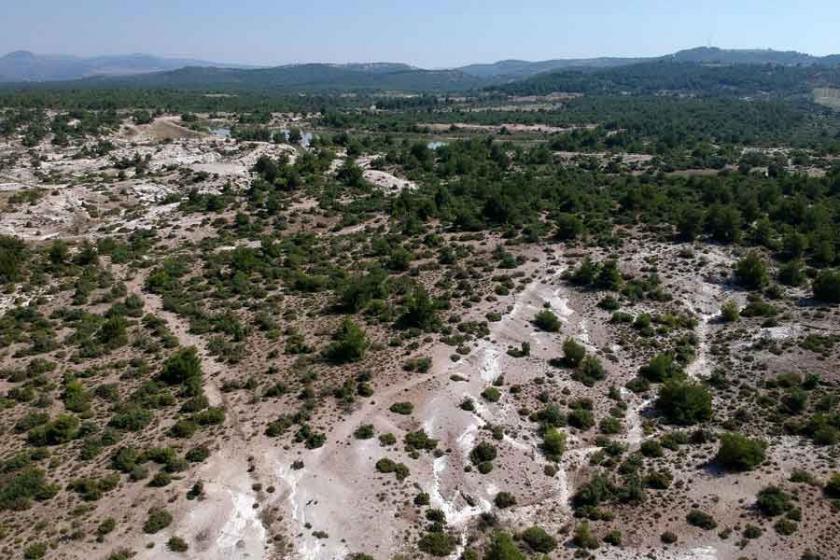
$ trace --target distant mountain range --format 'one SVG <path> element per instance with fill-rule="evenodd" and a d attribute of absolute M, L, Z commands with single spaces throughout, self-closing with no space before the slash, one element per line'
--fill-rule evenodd
<path fill-rule="evenodd" d="M 509 84 L 527 83 L 527 87 L 512 86 L 509 91 L 541 91 L 554 86 L 582 87 L 586 90 L 633 89 L 633 80 L 645 79 L 645 72 L 660 72 L 662 63 L 673 63 L 697 67 L 686 73 L 686 81 L 695 73 L 715 73 L 709 68 L 745 65 L 808 69 L 832 68 L 840 64 L 840 54 L 819 57 L 793 51 L 757 50 L 729 50 L 707 47 L 699 47 L 660 57 L 636 58 L 611 57 L 536 61 L 506 60 L 488 64 L 475 64 L 449 69 L 423 69 L 400 63 L 325 64 L 319 63 L 288 65 L 266 68 L 225 65 L 196 60 L 163 58 L 145 55 L 111 56 L 87 58 L 54 55 L 46 56 L 19 51 L 0 58 L 0 82 L 59 82 L 77 87 L 160 87 L 188 89 L 298 91 L 388 90 L 420 92 L 454 92 L 487 87 L 505 88 Z M 634 68 L 615 78 L 614 71 L 628 67 Z"/>
<path fill-rule="evenodd" d="M 149 73 L 173 70 L 189 66 L 210 67 L 228 67 L 247 68 L 243 65 L 229 65 L 192 59 L 166 58 L 142 54 L 103 56 L 85 58 L 65 55 L 40 55 L 25 51 L 15 51 L 0 57 L 0 81 L 11 82 L 34 82 L 72 80 L 95 76 L 116 76 Z"/>

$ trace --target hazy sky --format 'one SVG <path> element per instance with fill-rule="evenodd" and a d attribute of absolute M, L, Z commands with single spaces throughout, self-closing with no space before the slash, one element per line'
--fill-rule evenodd
<path fill-rule="evenodd" d="M 488 62 L 506 58 L 537 59 L 599 56 L 656 55 L 707 44 L 730 48 L 772 48 L 822 54 L 840 52 L 840 0 L 743 0 L 614 0 L 390 0 L 0 0 L 0 53 L 21 49 L 42 53 L 63 53 L 81 55 L 143 53 L 265 65 L 301 62 L 400 61 L 428 67 L 453 66 L 473 62 Z"/>

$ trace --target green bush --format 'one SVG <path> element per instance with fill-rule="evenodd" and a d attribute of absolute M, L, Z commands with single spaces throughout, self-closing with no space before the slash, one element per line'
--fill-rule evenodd
<path fill-rule="evenodd" d="M 183 387 L 185 394 L 192 396 L 196 396 L 201 394 L 202 390 L 203 377 L 200 358 L 199 358 L 195 346 L 178 350 L 167 360 L 160 375 L 160 379 L 164 382 L 170 385 L 179 385 Z"/>
<path fill-rule="evenodd" d="M 50 499 L 58 492 L 58 487 L 47 482 L 45 474 L 41 469 L 34 467 L 27 467 L 0 475 L 0 509 L 20 511 L 30 507 L 32 500 L 43 501 Z"/>
<path fill-rule="evenodd" d="M 757 251 L 750 251 L 747 255 L 738 261 L 735 266 L 735 278 L 738 284 L 746 288 L 755 290 L 763 288 L 767 284 L 769 277 L 766 263 Z"/>
<path fill-rule="evenodd" d="M 404 415 L 409 415 L 414 411 L 414 406 L 411 402 L 403 401 L 401 402 L 397 402 L 391 405 L 389 409 L 392 413 Z"/>
<path fill-rule="evenodd" d="M 490 542 L 484 556 L 484 560 L 526 560 L 527 556 L 519 550 L 512 538 L 508 533 L 497 531 L 492 534 Z"/>
<path fill-rule="evenodd" d="M 716 456 L 716 462 L 725 469 L 735 471 L 745 471 L 750 470 L 761 464 L 765 459 L 766 442 L 756 439 L 752 439 L 742 435 L 734 433 L 727 433 L 720 436 L 720 447 Z"/>
<path fill-rule="evenodd" d="M 536 326 L 540 329 L 547 332 L 555 332 L 559 331 L 561 324 L 559 318 L 551 311 L 547 309 L 544 309 L 537 313 L 533 321 Z"/>
<path fill-rule="evenodd" d="M 557 542 L 555 538 L 550 535 L 542 528 L 538 526 L 532 526 L 521 533 L 521 538 L 534 552 L 549 553 L 557 547 Z"/>
<path fill-rule="evenodd" d="M 816 300 L 833 304 L 840 303 L 840 270 L 823 270 L 818 273 L 812 284 L 813 295 Z"/>
<path fill-rule="evenodd" d="M 497 456 L 497 451 L 494 445 L 488 442 L 483 441 L 476 445 L 471 451 L 469 456 L 472 463 L 476 465 L 493 461 Z"/>
<path fill-rule="evenodd" d="M 43 558 L 46 554 L 48 547 L 46 543 L 38 542 L 29 545 L 24 549 L 23 558 L 27 560 L 37 560 Z"/>
<path fill-rule="evenodd" d="M 173 535 L 167 542 L 167 547 L 170 551 L 177 552 L 186 552 L 189 547 L 187 542 L 183 538 Z"/>
<path fill-rule="evenodd" d="M 575 408 L 567 415 L 567 421 L 569 425 L 584 431 L 592 428 L 595 424 L 595 419 L 593 413 L 589 410 L 582 408 Z"/>
<path fill-rule="evenodd" d="M 689 425 L 708 420 L 712 417 L 712 396 L 706 388 L 694 382 L 672 379 L 661 386 L 655 403 L 655 407 L 668 423 L 683 425 Z"/>
<path fill-rule="evenodd" d="M 825 484 L 824 491 L 825 495 L 833 499 L 840 499 L 840 473 L 834 473 Z"/>
<path fill-rule="evenodd" d="M 508 492 L 503 491 L 496 494 L 494 498 L 494 504 L 500 509 L 504 509 L 516 505 L 517 501 L 514 495 Z"/>
<path fill-rule="evenodd" d="M 109 517 L 102 520 L 98 526 L 97 525 L 96 533 L 98 537 L 103 537 L 111 533 L 116 527 L 116 521 L 113 517 Z"/>
<path fill-rule="evenodd" d="M 445 557 L 450 555 L 455 549 L 457 542 L 453 536 L 443 532 L 427 532 L 422 536 L 418 542 L 418 548 L 422 551 L 430 555 L 437 557 Z"/>
<path fill-rule="evenodd" d="M 774 517 L 783 514 L 792 507 L 791 500 L 792 496 L 776 486 L 768 486 L 759 491 L 756 502 L 757 509 L 764 515 L 770 517 Z"/>
<path fill-rule="evenodd" d="M 59 416 L 54 420 L 45 424 L 35 427 L 28 433 L 27 440 L 32 445 L 38 446 L 51 445 L 60 445 L 71 441 L 77 437 L 79 433 L 79 420 L 74 416 L 65 414 Z"/>
<path fill-rule="evenodd" d="M 735 322 L 739 319 L 740 315 L 739 307 L 736 301 L 732 300 L 728 300 L 721 306 L 721 315 L 724 322 L 730 323 Z"/>
<path fill-rule="evenodd" d="M 562 347 L 564 355 L 563 360 L 566 365 L 573 368 L 578 366 L 584 358 L 586 354 L 586 350 L 584 346 L 572 338 L 567 338 L 564 342 Z"/>
<path fill-rule="evenodd" d="M 147 519 L 143 526 L 143 531 L 148 534 L 153 534 L 158 532 L 169 526 L 172 521 L 172 515 L 164 509 L 152 508 L 154 509 L 149 510 Z"/>
<path fill-rule="evenodd" d="M 368 439 L 372 438 L 375 434 L 375 430 L 373 424 L 361 424 L 354 432 L 354 437 L 357 439 Z"/>
<path fill-rule="evenodd" d="M 660 353 L 653 357 L 648 363 L 639 369 L 639 375 L 651 382 L 658 383 L 664 382 L 680 374 L 681 370 L 680 366 L 675 360 L 672 354 Z"/>
<path fill-rule="evenodd" d="M 350 319 L 348 318 L 343 320 L 334 336 L 334 340 L 327 348 L 325 352 L 326 358 L 330 361 L 337 364 L 360 361 L 363 358 L 370 344 L 364 331 Z"/>
<path fill-rule="evenodd" d="M 606 371 L 602 363 L 596 356 L 589 355 L 584 357 L 573 374 L 573 379 L 582 383 L 587 386 L 592 387 L 598 381 L 603 380 L 606 376 Z"/>
<path fill-rule="evenodd" d="M 544 432 L 541 448 L 548 458 L 554 461 L 559 461 L 565 451 L 566 439 L 566 434 L 553 427 L 549 427 Z"/>
<path fill-rule="evenodd" d="M 706 530 L 711 530 L 717 527 L 717 523 L 712 516 L 698 509 L 693 509 L 686 515 L 686 521 L 691 525 Z"/>
<path fill-rule="evenodd" d="M 582 521 L 576 527 L 572 541 L 575 546 L 582 549 L 597 549 L 599 545 L 598 539 L 592 534 L 590 526 L 587 521 Z"/>
<path fill-rule="evenodd" d="M 401 328 L 415 328 L 427 331 L 435 329 L 438 325 L 437 310 L 437 306 L 425 289 L 421 287 L 418 287 L 406 297 L 404 304 L 404 310 L 397 321 L 397 326 Z"/>

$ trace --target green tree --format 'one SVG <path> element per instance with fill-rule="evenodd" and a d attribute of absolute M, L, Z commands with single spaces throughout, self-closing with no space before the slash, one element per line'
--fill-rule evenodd
<path fill-rule="evenodd" d="M 559 461 L 565 451 L 566 439 L 566 434 L 563 432 L 553 427 L 549 427 L 544 431 L 543 440 L 541 447 L 547 457 L 554 461 Z"/>
<path fill-rule="evenodd" d="M 746 471 L 751 470 L 762 463 L 765 459 L 766 443 L 760 440 L 751 438 L 735 433 L 727 433 L 720 436 L 720 446 L 716 458 L 716 462 L 724 468 L 728 470 L 737 471 Z"/>
<path fill-rule="evenodd" d="M 425 288 L 418 286 L 406 297 L 404 311 L 396 323 L 402 328 L 417 328 L 425 330 L 432 330 L 437 326 L 438 322 L 436 311 L 437 307 L 435 303 L 429 295 Z"/>
<path fill-rule="evenodd" d="M 840 270 L 821 270 L 813 282 L 812 290 L 815 299 L 822 302 L 835 304 L 840 303 Z"/>
<path fill-rule="evenodd" d="M 646 379 L 655 383 L 661 383 L 680 375 L 682 370 L 672 354 L 668 353 L 660 353 L 653 357 L 647 364 L 639 368 L 639 374 Z"/>
<path fill-rule="evenodd" d="M 564 355 L 563 360 L 568 367 L 576 367 L 579 365 L 586 355 L 586 350 L 584 346 L 572 338 L 567 338 L 564 342 L 562 347 Z"/>
<path fill-rule="evenodd" d="M 526 555 L 519 550 L 512 538 L 507 532 L 495 531 L 491 537 L 490 543 L 484 555 L 484 560 L 526 560 Z"/>
<path fill-rule="evenodd" d="M 582 222 L 576 215 L 568 213 L 559 213 L 555 221 L 556 227 L 555 232 L 555 236 L 557 239 L 562 241 L 575 239 L 583 233 L 584 227 Z"/>
<path fill-rule="evenodd" d="M 557 543 L 556 539 L 547 533 L 542 527 L 537 526 L 533 526 L 522 532 L 521 537 L 522 539 L 533 551 L 543 553 L 549 553 L 557 547 Z"/>
<path fill-rule="evenodd" d="M 760 289 L 768 284 L 769 276 L 766 262 L 757 251 L 750 251 L 748 254 L 737 262 L 735 268 L 735 278 L 739 285 L 746 288 L 754 290 Z"/>
<path fill-rule="evenodd" d="M 201 362 L 195 347 L 178 349 L 165 363 L 160 376 L 161 381 L 170 385 L 181 385 L 186 395 L 195 396 L 202 394 L 203 376 Z"/>
<path fill-rule="evenodd" d="M 560 328 L 560 322 L 558 316 L 548 309 L 543 309 L 537 313 L 533 321 L 536 326 L 543 331 L 552 332 L 557 332 Z"/>
<path fill-rule="evenodd" d="M 26 260 L 28 259 L 28 252 L 23 242 L 15 237 L 0 235 L 0 283 L 10 283 L 19 280 Z"/>
<path fill-rule="evenodd" d="M 667 422 L 682 425 L 690 425 L 710 419 L 712 415 L 712 397 L 708 390 L 700 384 L 684 380 L 672 379 L 664 383 L 660 388 L 655 405 L 660 414 L 664 416 Z"/>
<path fill-rule="evenodd" d="M 334 363 L 343 363 L 359 361 L 363 358 L 370 344 L 366 334 L 362 328 L 356 325 L 351 319 L 347 318 L 343 320 L 334 336 L 334 341 L 326 348 L 325 355 L 328 360 Z"/>

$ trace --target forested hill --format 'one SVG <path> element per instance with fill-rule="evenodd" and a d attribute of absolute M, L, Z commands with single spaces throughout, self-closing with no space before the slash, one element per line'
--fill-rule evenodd
<path fill-rule="evenodd" d="M 262 68 L 223 67 L 197 64 L 164 71 L 127 75 L 100 75 L 49 83 L 52 88 L 161 88 L 196 91 L 300 93 L 339 93 L 351 91 L 397 91 L 413 93 L 445 93 L 487 90 L 517 95 L 544 94 L 559 91 L 589 94 L 644 94 L 673 93 L 697 95 L 786 96 L 804 93 L 815 87 L 839 85 L 840 81 L 840 55 L 819 57 L 791 51 L 753 50 L 727 50 L 705 47 L 686 50 L 655 58 L 613 58 L 557 59 L 534 62 L 511 60 L 446 69 L 429 70 L 398 63 L 339 64 L 312 63 Z M 5 78 L 22 73 L 29 57 L 17 57 L 19 67 Z M 0 82 L 4 72 L 0 63 Z"/>
<path fill-rule="evenodd" d="M 347 65 L 317 64 L 304 64 L 261 69 L 240 69 L 189 67 L 167 72 L 116 78 L 97 78 L 75 82 L 76 86 L 131 86 L 188 89 L 246 91 L 301 91 L 312 92 L 362 90 L 392 90 L 418 92 L 435 91 L 443 92 L 468 90 L 486 85 L 485 81 L 457 70 L 425 70 L 397 64 Z"/>
<path fill-rule="evenodd" d="M 493 90 L 515 95 L 540 95 L 555 92 L 574 92 L 588 94 L 649 94 L 670 93 L 700 95 L 766 96 L 781 97 L 807 93 L 814 87 L 840 85 L 840 68 L 836 65 L 812 65 L 788 66 L 776 64 L 715 64 L 666 60 L 657 61 L 601 70 L 567 70 L 541 74 L 524 80 L 489 87 Z"/>

